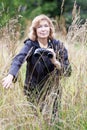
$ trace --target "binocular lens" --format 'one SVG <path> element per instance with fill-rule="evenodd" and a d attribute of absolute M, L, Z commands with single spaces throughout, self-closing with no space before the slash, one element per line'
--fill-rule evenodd
<path fill-rule="evenodd" d="M 48 57 L 51 58 L 53 57 L 53 54 L 52 53 L 48 53 Z"/>
<path fill-rule="evenodd" d="M 38 57 L 42 55 L 47 56 L 50 58 L 54 57 L 53 56 L 52 52 L 49 51 L 45 49 L 39 48 L 35 50 L 34 55 L 34 56 Z"/>

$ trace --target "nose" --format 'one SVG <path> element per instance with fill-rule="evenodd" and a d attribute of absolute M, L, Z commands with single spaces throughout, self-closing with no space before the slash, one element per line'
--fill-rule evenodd
<path fill-rule="evenodd" d="M 45 27 L 45 26 L 41 26 L 43 27 L 41 28 L 43 32 L 46 28 Z"/>

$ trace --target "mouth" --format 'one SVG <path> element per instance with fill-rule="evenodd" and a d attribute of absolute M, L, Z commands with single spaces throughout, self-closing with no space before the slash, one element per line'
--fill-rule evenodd
<path fill-rule="evenodd" d="M 42 35 L 47 35 L 47 33 L 39 33 Z"/>

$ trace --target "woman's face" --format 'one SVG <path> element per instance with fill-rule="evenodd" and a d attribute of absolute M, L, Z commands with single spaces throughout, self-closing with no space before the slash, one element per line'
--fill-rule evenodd
<path fill-rule="evenodd" d="M 43 21 L 40 21 L 39 25 L 36 29 L 37 37 L 42 39 L 43 38 L 48 38 L 50 31 L 49 23 L 45 20 L 41 20 Z"/>

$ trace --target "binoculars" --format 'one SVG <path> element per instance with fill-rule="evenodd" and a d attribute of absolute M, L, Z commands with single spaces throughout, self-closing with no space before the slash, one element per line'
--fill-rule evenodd
<path fill-rule="evenodd" d="M 47 58 L 52 58 L 53 56 L 52 52 L 44 48 L 39 48 L 35 50 L 34 55 L 34 56 L 38 57 L 42 55 L 47 56 L 49 57 Z"/>

